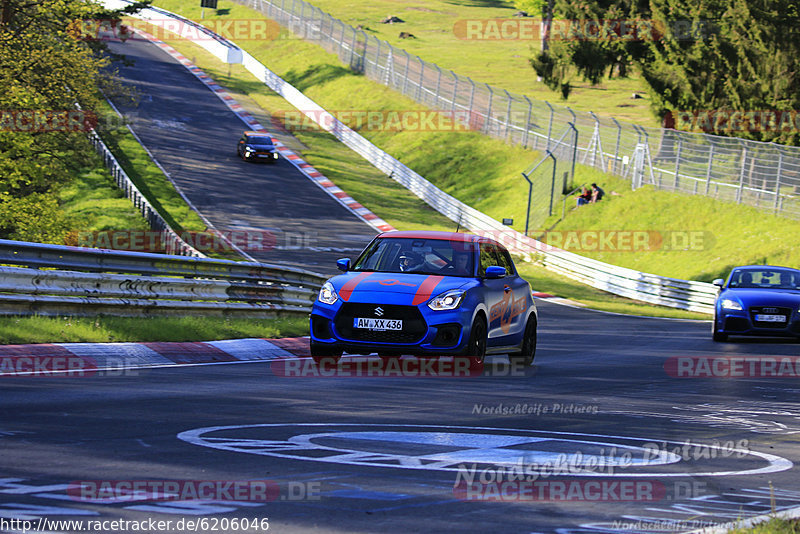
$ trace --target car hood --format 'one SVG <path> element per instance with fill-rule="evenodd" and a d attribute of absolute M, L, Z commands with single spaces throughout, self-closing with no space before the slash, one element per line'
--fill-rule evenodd
<path fill-rule="evenodd" d="M 800 306 L 800 291 L 796 290 L 764 289 L 752 288 L 742 288 L 738 289 L 727 289 L 720 294 L 720 298 L 738 299 L 745 308 L 755 306 L 768 306 L 795 307 Z"/>
<path fill-rule="evenodd" d="M 426 302 L 431 298 L 449 290 L 469 287 L 478 283 L 476 279 L 470 278 L 408 273 L 349 272 L 335 277 L 330 280 L 339 296 L 344 302 L 371 302 L 389 300 L 388 304 L 406 304 L 416 305 Z"/>
<path fill-rule="evenodd" d="M 270 151 L 275 149 L 275 145 L 263 145 L 259 144 L 257 145 L 248 143 L 246 146 L 251 148 L 255 150 L 260 150 L 264 151 L 266 150 L 270 150 Z"/>

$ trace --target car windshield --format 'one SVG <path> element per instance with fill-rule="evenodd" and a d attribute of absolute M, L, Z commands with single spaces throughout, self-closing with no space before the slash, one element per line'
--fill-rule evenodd
<path fill-rule="evenodd" d="M 730 277 L 728 286 L 731 288 L 749 288 L 772 289 L 800 289 L 800 271 L 784 269 L 766 268 L 750 268 L 746 269 L 737 269 L 733 271 Z"/>
<path fill-rule="evenodd" d="M 258 136 L 252 136 L 247 138 L 247 143 L 255 145 L 273 145 L 272 139 L 268 137 Z"/>
<path fill-rule="evenodd" d="M 376 239 L 362 254 L 351 269 L 357 271 L 428 274 L 447 276 L 474 277 L 474 254 L 470 251 L 472 243 L 433 239 L 393 238 Z"/>

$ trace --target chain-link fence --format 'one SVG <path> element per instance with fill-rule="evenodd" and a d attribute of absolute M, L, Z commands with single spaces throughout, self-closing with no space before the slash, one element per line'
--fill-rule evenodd
<path fill-rule="evenodd" d="M 572 147 L 562 147 L 560 158 L 566 156 L 578 162 L 631 180 L 633 189 L 649 183 L 658 188 L 708 196 L 767 209 L 794 218 L 800 218 L 800 148 L 733 138 L 659 128 L 647 128 L 588 113 L 577 113 L 567 107 L 534 100 L 458 75 L 348 25 L 303 0 L 235 0 L 258 10 L 299 36 L 313 41 L 332 52 L 353 69 L 433 109 L 466 115 L 474 130 L 537 150 L 550 150 L 565 127 L 575 128 Z"/>

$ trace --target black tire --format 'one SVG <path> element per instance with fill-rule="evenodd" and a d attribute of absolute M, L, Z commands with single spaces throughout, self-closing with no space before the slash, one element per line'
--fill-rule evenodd
<path fill-rule="evenodd" d="M 469 359 L 471 364 L 478 364 L 482 365 L 485 359 L 487 342 L 487 329 L 485 321 L 482 317 L 477 317 L 474 321 L 472 326 L 468 343 L 463 355 Z"/>
<path fill-rule="evenodd" d="M 537 342 L 537 320 L 535 316 L 531 315 L 527 322 L 523 336 L 522 351 L 515 353 L 510 353 L 509 358 L 510 364 L 518 363 L 524 366 L 528 366 L 532 365 L 535 357 Z"/>
<path fill-rule="evenodd" d="M 718 342 L 725 342 L 728 338 L 728 334 L 718 332 L 717 325 L 717 320 L 715 315 L 712 324 L 712 337 L 713 341 Z"/>
<path fill-rule="evenodd" d="M 317 364 L 326 363 L 336 363 L 341 358 L 343 351 L 339 350 L 323 345 L 312 342 L 310 344 L 311 357 Z"/>

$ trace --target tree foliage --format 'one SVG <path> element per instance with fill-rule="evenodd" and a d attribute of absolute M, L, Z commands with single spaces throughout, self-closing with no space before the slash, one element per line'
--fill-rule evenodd
<path fill-rule="evenodd" d="M 797 75 L 800 64 L 800 7 L 795 0 L 602 0 L 593 3 L 579 0 L 555 0 L 556 17 L 567 19 L 641 21 L 652 28 L 651 32 L 639 32 L 634 39 L 577 39 L 551 42 L 551 58 L 534 57 L 530 63 L 552 88 L 576 74 L 593 83 L 599 83 L 605 75 L 624 75 L 628 67 L 635 65 L 649 90 L 653 111 L 660 120 L 681 112 L 720 117 L 735 111 L 745 114 L 755 112 L 791 111 L 793 119 L 800 106 L 800 82 Z M 744 122 L 744 128 L 733 130 L 731 122 L 719 121 L 705 124 L 705 131 L 768 141 L 799 144 L 796 119 L 791 129 Z"/>
<path fill-rule="evenodd" d="M 0 237 L 36 239 L 35 227 L 38 220 L 43 231 L 39 237 L 44 240 L 59 240 L 54 234 L 64 221 L 50 221 L 60 217 L 50 198 L 58 188 L 93 160 L 93 153 L 84 129 L 68 128 L 51 120 L 36 125 L 30 120 L 12 120 L 38 111 L 37 117 L 53 117 L 76 109 L 76 104 L 90 116 L 97 110 L 99 88 L 110 83 L 110 75 L 105 69 L 109 63 L 105 45 L 100 41 L 75 32 L 76 21 L 119 19 L 121 12 L 108 11 L 87 0 L 0 0 L 0 110 L 5 120 L 0 123 Z"/>

